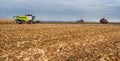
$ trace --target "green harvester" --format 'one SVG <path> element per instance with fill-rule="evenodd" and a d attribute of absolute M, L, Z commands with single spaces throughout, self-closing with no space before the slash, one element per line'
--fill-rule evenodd
<path fill-rule="evenodd" d="M 29 24 L 33 24 L 35 22 L 34 18 L 35 20 L 35 16 L 32 16 L 31 14 L 27 14 L 23 16 L 14 16 L 14 17 L 16 24 L 25 24 L 25 23 Z"/>

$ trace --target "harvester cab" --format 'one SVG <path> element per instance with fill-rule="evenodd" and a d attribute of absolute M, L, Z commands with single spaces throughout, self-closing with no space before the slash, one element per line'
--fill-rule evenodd
<path fill-rule="evenodd" d="M 34 22 L 35 16 L 32 16 L 31 14 L 27 14 L 23 16 L 14 16 L 14 18 L 16 22 L 16 24 L 22 24 L 26 23 L 29 24 L 33 24 Z"/>

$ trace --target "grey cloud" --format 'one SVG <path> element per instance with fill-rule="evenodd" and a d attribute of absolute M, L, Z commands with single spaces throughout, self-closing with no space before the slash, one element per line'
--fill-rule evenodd
<path fill-rule="evenodd" d="M 53 19 L 69 19 L 67 20 L 74 19 L 80 19 L 82 18 L 90 20 L 99 19 L 103 17 L 105 17 L 111 19 L 115 19 L 120 20 L 119 16 L 120 12 L 119 14 L 120 1 L 118 0 L 98 0 L 100 1 L 96 0 L 10 0 L 12 1 L 5 0 L 1 0 L 0 3 L 0 13 L 3 15 L 0 15 L 0 17 L 9 17 L 9 18 L 13 16 L 14 15 L 23 15 L 27 13 L 32 13 L 30 14 L 37 15 L 35 16 L 39 19 L 46 19 L 44 20 Z"/>

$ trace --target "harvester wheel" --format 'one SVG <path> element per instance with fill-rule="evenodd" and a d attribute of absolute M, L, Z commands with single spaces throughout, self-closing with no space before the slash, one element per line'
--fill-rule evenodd
<path fill-rule="evenodd" d="M 22 20 L 16 20 L 16 24 L 23 24 L 26 23 Z"/>
<path fill-rule="evenodd" d="M 16 20 L 16 24 L 19 24 L 19 20 Z"/>
<path fill-rule="evenodd" d="M 29 24 L 33 24 L 33 21 L 31 20 L 30 19 Z"/>
<path fill-rule="evenodd" d="M 16 20 L 16 24 L 21 24 L 21 20 Z"/>

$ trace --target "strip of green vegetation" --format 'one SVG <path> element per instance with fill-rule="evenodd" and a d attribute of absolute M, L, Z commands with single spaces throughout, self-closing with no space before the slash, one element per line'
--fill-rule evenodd
<path fill-rule="evenodd" d="M 41 24 L 100 24 L 97 22 L 41 22 Z"/>

